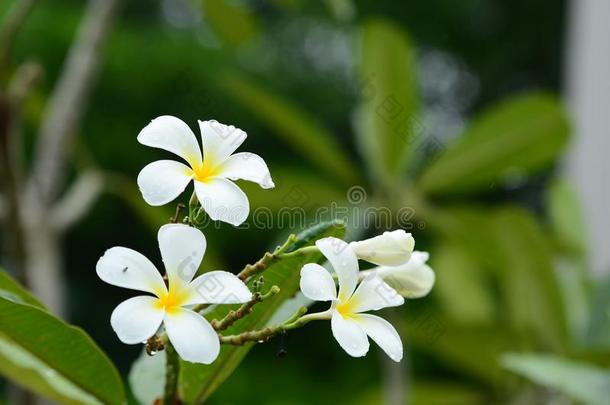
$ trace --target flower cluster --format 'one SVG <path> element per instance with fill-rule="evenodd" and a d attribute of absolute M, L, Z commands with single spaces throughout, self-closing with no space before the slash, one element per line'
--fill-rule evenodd
<path fill-rule="evenodd" d="M 402 359 L 403 351 L 400 336 L 392 325 L 381 317 L 365 313 L 404 304 L 403 296 L 413 298 L 425 295 L 431 289 L 435 279 L 433 270 L 420 261 L 419 257 L 428 253 L 413 252 L 414 241 L 411 235 L 400 230 L 391 232 L 360 242 L 347 243 L 339 239 L 330 237 L 316 241 L 316 245 L 331 265 L 338 279 L 339 289 L 337 294 L 334 280 L 330 273 L 322 266 L 312 263 L 305 265 L 301 271 L 300 288 L 304 295 L 314 301 L 331 301 L 330 313 L 332 333 L 339 344 L 352 357 L 363 357 L 369 350 L 368 336 L 380 346 L 391 359 L 398 362 Z M 389 265 L 362 272 L 359 271 L 358 258 L 376 264 L 384 263 Z"/>
<path fill-rule="evenodd" d="M 333 272 L 315 263 L 308 263 L 301 268 L 300 289 L 310 300 L 331 302 L 327 311 L 304 315 L 305 309 L 287 322 L 259 331 L 247 331 L 240 335 L 223 336 L 220 332 L 240 317 L 246 316 L 253 305 L 266 297 L 257 292 L 253 294 L 244 282 L 249 274 L 237 276 L 222 270 L 207 272 L 195 278 L 206 249 L 206 238 L 198 227 L 197 217 L 203 212 L 213 219 L 239 226 L 248 216 L 249 204 L 247 197 L 233 181 L 240 179 L 256 182 L 263 188 L 275 187 L 267 166 L 262 157 L 248 152 L 234 153 L 247 137 L 242 130 L 213 121 L 200 121 L 202 148 L 187 124 L 175 117 L 163 116 L 154 120 L 140 132 L 137 139 L 142 144 L 166 150 L 180 156 L 188 165 L 170 160 L 160 160 L 147 165 L 138 175 L 138 184 L 145 202 L 154 206 L 166 204 L 178 197 L 193 180 L 194 186 L 189 213 L 184 224 L 173 223 L 162 226 L 158 232 L 158 241 L 165 272 L 164 278 L 151 261 L 136 251 L 123 247 L 112 247 L 99 259 L 96 269 L 98 276 L 108 284 L 149 293 L 126 300 L 118 305 L 111 315 L 111 325 L 121 341 L 127 344 L 149 343 L 154 337 L 172 346 L 183 361 L 210 364 L 218 357 L 221 343 L 242 344 L 247 341 L 264 341 L 275 334 L 299 327 L 313 320 L 330 319 L 332 332 L 339 345 L 351 356 L 358 357 L 368 353 L 370 336 L 394 361 L 401 361 L 403 354 L 401 339 L 394 327 L 383 318 L 366 312 L 402 305 L 405 297 L 416 298 L 428 294 L 434 283 L 434 272 L 426 265 L 427 253 L 413 251 L 415 242 L 411 234 L 398 229 L 369 239 L 349 243 L 332 237 L 317 240 L 313 246 L 303 248 L 318 251 L 329 261 Z M 240 311 L 231 311 L 225 319 L 208 322 L 199 310 L 207 304 L 243 304 Z M 358 259 L 379 265 L 371 270 L 359 271 Z"/>

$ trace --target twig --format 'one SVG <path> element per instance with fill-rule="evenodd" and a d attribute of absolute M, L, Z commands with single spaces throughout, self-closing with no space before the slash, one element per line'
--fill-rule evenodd
<path fill-rule="evenodd" d="M 3 191 L 6 197 L 6 211 L 5 220 L 3 224 L 6 229 L 6 234 L 11 236 L 4 241 L 7 256 L 14 271 L 21 282 L 27 282 L 25 273 L 26 251 L 24 234 L 21 226 L 19 214 L 20 198 L 20 191 L 19 186 L 14 169 L 11 142 L 13 138 L 12 132 L 15 127 L 13 110 L 8 97 L 3 97 L 0 93 L 0 187 Z"/>
<path fill-rule="evenodd" d="M 25 169 L 23 147 L 23 108 L 25 103 L 31 94 L 39 80 L 43 75 L 43 69 L 38 63 L 29 61 L 18 66 L 9 83 L 7 91 L 7 97 L 11 110 L 12 117 L 7 142 L 8 158 L 15 184 L 20 185 L 16 192 L 22 193 L 21 185 L 24 183 L 25 174 Z"/>
<path fill-rule="evenodd" d="M 35 5 L 36 0 L 21 0 L 17 2 L 16 0 L 6 15 L 6 19 L 4 20 L 0 29 L 0 69 L 6 66 L 18 33 Z"/>
<path fill-rule="evenodd" d="M 95 170 L 88 170 L 79 176 L 71 187 L 62 198 L 62 199 L 55 204 L 50 213 L 50 224 L 55 230 L 64 231 L 68 229 L 86 215 L 102 191 L 104 184 L 102 175 Z"/>
<path fill-rule="evenodd" d="M 249 301 L 245 303 L 238 309 L 234 311 L 230 311 L 223 319 L 219 320 L 215 319 L 211 321 L 211 325 L 215 330 L 220 331 L 224 330 L 231 326 L 238 320 L 243 318 L 252 312 L 253 308 L 255 305 L 280 292 L 280 288 L 274 285 L 266 294 L 262 294 L 259 292 L 254 293 L 253 298 Z"/>
<path fill-rule="evenodd" d="M 220 336 L 220 343 L 234 345 L 242 345 L 246 343 L 253 342 L 261 343 L 266 341 L 279 334 L 283 334 L 290 330 L 299 328 L 312 321 L 317 320 L 326 320 L 331 318 L 331 310 L 302 316 L 308 311 L 305 307 L 301 307 L 289 320 L 282 324 L 264 328 L 259 330 L 245 332 L 237 335 Z"/>
<path fill-rule="evenodd" d="M 178 203 L 176 207 L 175 213 L 174 216 L 170 218 L 170 223 L 177 223 L 178 221 L 181 210 L 185 208 L 185 205 L 182 203 Z"/>
<path fill-rule="evenodd" d="M 242 271 L 238 273 L 238 277 L 243 281 L 244 281 L 253 276 L 264 271 L 267 267 L 291 246 L 296 240 L 296 236 L 293 234 L 291 234 L 283 245 L 277 247 L 274 253 L 265 253 L 263 257 L 255 263 L 246 265 Z"/>
<path fill-rule="evenodd" d="M 30 200 L 41 200 L 43 208 L 56 196 L 64 178 L 64 169 L 67 147 L 76 133 L 80 121 L 85 110 L 86 102 L 100 64 L 101 50 L 117 8 L 118 0 L 90 0 L 75 41 L 71 47 L 63 69 L 45 111 L 34 154 L 32 175 L 29 179 L 27 193 Z"/>
<path fill-rule="evenodd" d="M 244 281 L 252 276 L 264 271 L 273 260 L 275 260 L 275 255 L 271 253 L 266 252 L 263 257 L 253 264 L 249 264 L 245 266 L 243 270 L 237 275 L 242 281 Z"/>
<path fill-rule="evenodd" d="M 4 195 L 0 194 L 0 222 L 4 220 L 6 217 L 8 210 L 6 198 Z"/>

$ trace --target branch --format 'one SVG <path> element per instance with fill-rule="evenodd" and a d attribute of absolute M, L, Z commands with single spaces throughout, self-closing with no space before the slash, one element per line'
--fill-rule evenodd
<path fill-rule="evenodd" d="M 268 298 L 280 292 L 280 288 L 274 285 L 266 294 L 262 294 L 259 292 L 255 292 L 252 299 L 244 304 L 235 311 L 231 311 L 222 319 L 220 321 L 215 319 L 211 321 L 211 325 L 215 330 L 220 331 L 224 330 L 233 325 L 238 320 L 243 318 L 252 312 L 254 306 Z"/>
<path fill-rule="evenodd" d="M 20 113 L 22 105 L 27 99 L 32 92 L 33 89 L 43 74 L 43 69 L 39 63 L 31 61 L 27 61 L 19 66 L 9 84 L 7 93 L 13 107 L 19 111 Z"/>
<path fill-rule="evenodd" d="M 296 238 L 295 234 L 291 234 L 283 245 L 277 247 L 273 253 L 266 252 L 263 257 L 253 264 L 249 264 L 245 266 L 243 270 L 237 275 L 242 281 L 246 281 L 247 279 L 253 276 L 266 270 L 269 265 L 280 256 L 295 242 Z"/>
<path fill-rule="evenodd" d="M 25 175 L 24 153 L 23 146 L 23 113 L 24 105 L 30 96 L 43 74 L 43 68 L 36 62 L 28 61 L 18 66 L 8 85 L 7 93 L 7 97 L 10 108 L 11 120 L 11 124 L 6 142 L 8 164 L 10 165 L 10 172 L 13 177 L 12 181 L 19 187 L 12 191 L 18 194 L 23 192 L 22 186 Z"/>
<path fill-rule="evenodd" d="M 3 192 L 5 197 L 5 209 L 6 213 L 2 224 L 5 229 L 5 233 L 10 236 L 4 242 L 6 255 L 12 263 L 14 269 L 20 281 L 25 281 L 25 276 L 24 272 L 26 255 L 24 242 L 23 231 L 20 221 L 20 213 L 19 209 L 20 203 L 20 190 L 14 169 L 13 148 L 14 130 L 18 127 L 15 123 L 15 119 L 12 106 L 9 99 L 0 93 L 0 188 Z"/>
<path fill-rule="evenodd" d="M 285 333 L 290 330 L 299 328 L 312 321 L 317 320 L 327 320 L 331 318 L 332 314 L 330 309 L 326 311 L 302 316 L 307 310 L 305 307 L 301 307 L 292 317 L 282 324 L 272 326 L 257 330 L 249 331 L 234 335 L 223 336 L 219 335 L 221 344 L 242 345 L 246 343 L 253 342 L 261 343 L 267 341 L 276 335 Z"/>
<path fill-rule="evenodd" d="M 166 366 L 165 370 L 166 374 L 166 378 L 162 403 L 164 405 L 174 405 L 177 403 L 178 389 L 177 390 L 180 365 L 177 353 L 171 343 L 167 343 L 165 348 L 166 354 Z"/>
<path fill-rule="evenodd" d="M 4 195 L 0 194 L 0 222 L 2 222 L 5 218 L 8 212 L 8 205 L 6 199 L 6 198 Z"/>
<path fill-rule="evenodd" d="M 14 3 L 8 12 L 0 30 L 0 67 L 5 67 L 7 63 L 13 47 L 17 34 L 35 5 L 36 0 L 20 0 L 14 2 Z"/>
<path fill-rule="evenodd" d="M 103 176 L 98 172 L 94 170 L 88 170 L 79 176 L 71 187 L 64 195 L 61 200 L 56 203 L 51 210 L 50 215 L 50 223 L 53 228 L 60 231 L 64 231 L 76 223 L 87 214 L 103 190 L 104 182 Z"/>
<path fill-rule="evenodd" d="M 40 200 L 43 207 L 48 205 L 56 195 L 62 184 L 67 147 L 77 131 L 81 119 L 84 112 L 87 99 L 100 64 L 102 46 L 105 41 L 115 14 L 119 0 L 90 0 L 78 31 L 76 39 L 72 45 L 60 76 L 46 108 L 36 145 L 32 175 L 28 184 L 28 196 L 30 200 Z"/>

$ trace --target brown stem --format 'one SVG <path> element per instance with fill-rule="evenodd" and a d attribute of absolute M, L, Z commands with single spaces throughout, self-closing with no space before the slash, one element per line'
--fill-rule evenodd
<path fill-rule="evenodd" d="M 330 319 L 331 315 L 331 311 L 330 310 L 323 312 L 302 316 L 307 310 L 305 307 L 301 307 L 291 318 L 284 323 L 265 328 L 258 330 L 249 331 L 234 335 L 219 336 L 221 344 L 240 345 L 252 342 L 262 343 L 279 334 L 283 334 L 290 330 L 299 328 L 312 321 L 317 320 L 323 320 Z"/>
<path fill-rule="evenodd" d="M 175 213 L 173 217 L 170 218 L 170 223 L 177 223 L 180 215 L 180 213 L 185 207 L 186 206 L 182 203 L 178 203 L 176 207 Z"/>
<path fill-rule="evenodd" d="M 219 320 L 215 319 L 211 321 L 211 325 L 215 330 L 220 331 L 224 330 L 231 326 L 238 320 L 243 318 L 252 312 L 253 308 L 256 304 L 261 302 L 273 295 L 277 294 L 281 291 L 278 286 L 274 286 L 264 295 L 259 292 L 254 293 L 253 298 L 249 301 L 245 303 L 238 309 L 234 311 L 230 311 L 223 319 Z"/>
<path fill-rule="evenodd" d="M 262 258 L 255 263 L 246 265 L 244 269 L 237 276 L 243 281 L 255 275 L 264 271 L 268 266 L 275 258 L 274 254 L 266 252 Z"/>
<path fill-rule="evenodd" d="M 283 253 L 295 242 L 296 238 L 295 234 L 291 234 L 283 245 L 276 248 L 274 252 L 272 253 L 267 252 L 262 258 L 255 263 L 246 265 L 244 269 L 237 275 L 242 281 L 244 281 L 253 276 L 264 271 L 273 261 L 277 259 L 279 255 Z"/>

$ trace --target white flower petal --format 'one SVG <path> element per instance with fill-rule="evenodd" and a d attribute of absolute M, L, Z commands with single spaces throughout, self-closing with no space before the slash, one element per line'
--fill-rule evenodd
<path fill-rule="evenodd" d="M 362 357 L 369 351 L 369 344 L 367 336 L 363 329 L 355 322 L 348 318 L 344 318 L 339 312 L 335 311 L 332 316 L 331 323 L 332 333 L 339 344 L 351 357 Z"/>
<path fill-rule="evenodd" d="M 145 341 L 156 333 L 164 317 L 164 310 L 157 306 L 158 299 L 150 296 L 138 296 L 127 300 L 118 305 L 113 312 L 111 316 L 111 324 L 113 329 L 123 343 L 130 344 L 137 344 Z"/>
<path fill-rule="evenodd" d="M 114 247 L 107 250 L 103 256 L 98 260 L 96 267 L 96 271 L 99 277 L 104 281 L 109 284 L 125 288 L 148 292 L 159 295 L 166 291 L 165 284 L 160 274 L 153 264 L 143 255 L 131 249 L 122 247 Z"/>
<path fill-rule="evenodd" d="M 373 269 L 386 283 L 397 291 L 402 296 L 408 298 L 419 298 L 428 294 L 431 290 L 435 282 L 435 272 L 426 264 L 429 254 L 426 252 L 414 251 L 410 260 L 405 264 L 400 266 L 392 267 L 381 266 Z"/>
<path fill-rule="evenodd" d="M 156 206 L 164 205 L 172 201 L 182 193 L 193 177 L 193 171 L 187 166 L 181 163 L 170 160 L 159 160 L 151 163 L 144 167 L 140 172 L 137 179 L 137 183 L 144 199 L 149 205 Z"/>
<path fill-rule="evenodd" d="M 206 247 L 206 240 L 204 235 L 199 229 L 181 224 L 166 224 L 161 227 L 158 232 L 158 241 L 162 257 L 168 276 L 170 287 L 184 286 L 190 282 L 197 271 L 202 261 Z"/>
<path fill-rule="evenodd" d="M 239 187 L 227 179 L 216 177 L 205 182 L 195 181 L 195 192 L 202 206 L 212 220 L 219 220 L 238 226 L 245 221 L 249 212 L 249 203 L 246 195 Z"/>
<path fill-rule="evenodd" d="M 358 314 L 353 317 L 354 320 L 379 347 L 394 361 L 399 362 L 403 356 L 403 347 L 400 336 L 395 329 L 389 322 L 382 318 L 374 315 L 366 314 Z"/>
<path fill-rule="evenodd" d="M 180 357 L 186 361 L 197 363 L 210 364 L 217 358 L 220 350 L 220 344 L 218 335 L 206 319 L 192 311 L 184 308 L 179 308 L 165 315 L 164 323 L 169 339 Z"/>
<path fill-rule="evenodd" d="M 316 241 L 316 245 L 331 264 L 338 277 L 339 285 L 339 300 L 344 301 L 348 299 L 356 287 L 358 278 L 358 263 L 357 258 L 351 247 L 347 243 L 340 239 L 332 237 L 328 237 Z"/>
<path fill-rule="evenodd" d="M 404 304 L 404 298 L 400 295 L 377 275 L 371 272 L 360 284 L 352 296 L 349 300 L 352 305 L 352 312 L 357 313 L 373 310 L 378 310 L 383 308 L 399 306 Z"/>
<path fill-rule="evenodd" d="M 169 151 L 185 159 L 192 167 L 196 167 L 200 166 L 202 162 L 201 151 L 195 135 L 186 123 L 176 117 L 170 116 L 161 116 L 156 118 L 139 133 L 137 139 L 143 145 L 159 148 Z"/>
<path fill-rule="evenodd" d="M 239 279 L 236 275 L 225 271 L 212 271 L 203 274 L 192 281 L 189 287 L 191 290 L 190 298 L 183 305 L 188 305 L 204 303 L 227 304 L 245 303 L 252 299 L 252 294 L 244 282 Z"/>
<path fill-rule="evenodd" d="M 213 166 L 221 164 L 243 143 L 247 136 L 244 131 L 231 125 L 225 125 L 213 120 L 207 121 L 199 121 L 199 123 L 203 145 L 204 159 L 211 160 Z"/>
<path fill-rule="evenodd" d="M 410 233 L 407 233 L 403 230 L 396 230 L 391 232 L 385 232 L 381 235 L 361 241 L 351 242 L 350 244 L 359 259 L 365 260 L 372 263 L 380 265 L 395 266 L 404 264 L 408 262 L 414 247 L 415 243 L 414 239 Z"/>
<path fill-rule="evenodd" d="M 251 181 L 259 184 L 262 188 L 267 189 L 275 187 L 268 168 L 264 160 L 259 156 L 253 153 L 245 152 L 237 153 L 229 157 L 222 165 L 220 176 L 234 180 L 241 179 Z"/>
<path fill-rule="evenodd" d="M 308 263 L 301 268 L 300 288 L 303 294 L 308 298 L 315 301 L 331 301 L 337 299 L 337 294 L 334 280 L 328 271 L 323 267 L 314 263 Z"/>

